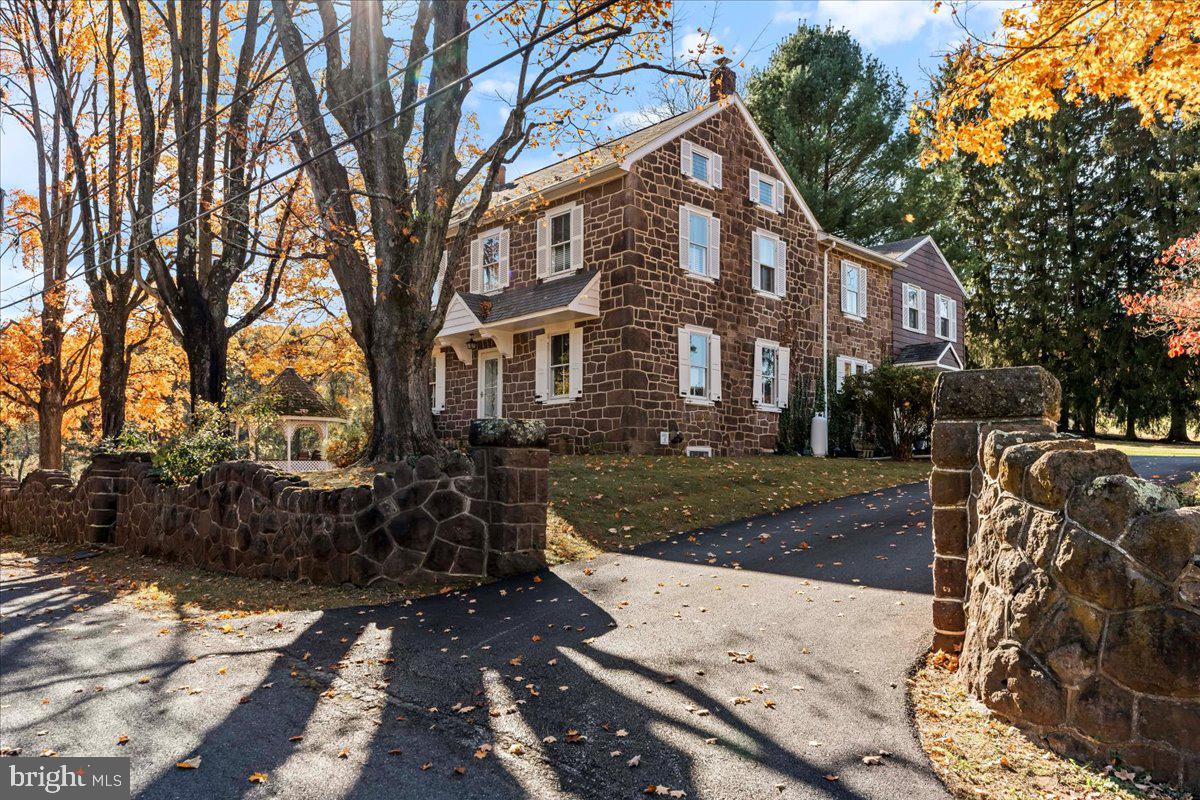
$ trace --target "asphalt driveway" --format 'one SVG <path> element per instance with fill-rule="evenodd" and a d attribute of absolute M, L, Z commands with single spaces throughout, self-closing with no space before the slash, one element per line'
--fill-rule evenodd
<path fill-rule="evenodd" d="M 946 798 L 924 759 L 906 714 L 904 677 L 929 640 L 931 544 L 925 486 L 920 483 L 782 512 L 464 592 L 390 606 L 262 616 L 200 625 L 160 621 L 44 574 L 6 567 L 0 624 L 0 744 L 28 755 L 129 755 L 135 792 L 140 797 L 634 798 L 646 791 L 695 798 Z M 1140 471 L 1172 480 L 1200 467 L 1199 459 L 1133 459 Z M 199 769 L 178 769 L 176 762 L 199 755 Z M 253 773 L 265 773 L 266 783 L 248 782 Z"/>

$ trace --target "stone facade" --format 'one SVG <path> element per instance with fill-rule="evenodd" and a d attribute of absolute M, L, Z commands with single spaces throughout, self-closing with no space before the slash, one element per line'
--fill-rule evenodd
<path fill-rule="evenodd" d="M 822 357 L 822 272 L 829 247 L 830 356 L 848 355 L 877 365 L 891 353 L 891 278 L 886 259 L 843 249 L 821 240 L 819 228 L 789 190 L 779 213 L 749 202 L 748 189 L 751 169 L 778 178 L 771 159 L 740 109 L 731 103 L 638 158 L 627 170 L 546 201 L 508 207 L 478 227 L 480 233 L 502 226 L 508 233 L 509 289 L 536 285 L 537 228 L 546 210 L 574 203 L 583 207 L 583 266 L 600 272 L 600 316 L 582 321 L 582 392 L 568 403 L 539 402 L 535 395 L 535 339 L 544 329 L 535 326 L 514 336 L 512 357 L 503 359 L 503 415 L 545 420 L 554 451 L 683 454 L 688 447 L 710 447 L 715 454 L 743 454 L 774 450 L 779 413 L 753 402 L 755 340 L 766 340 L 791 349 L 790 382 L 818 379 Z M 708 329 L 721 338 L 721 400 L 706 404 L 688 402 L 679 392 L 679 329 L 688 324 Z M 478 415 L 479 358 L 494 345 L 485 338 L 462 360 L 451 347 L 445 347 L 445 409 L 438 415 L 437 428 L 446 439 L 462 440 L 469 421 Z M 680 206 L 686 204 L 711 212 L 720 223 L 720 275 L 713 280 L 692 275 L 680 266 Z M 752 234 L 758 228 L 786 242 L 786 292 L 779 298 L 755 291 L 752 282 Z M 840 264 L 843 256 L 868 269 L 868 313 L 862 321 L 844 316 L 840 307 Z M 682 175 L 680 139 L 722 155 L 722 187 L 716 189 Z M 470 271 L 468 253 L 455 270 L 462 285 Z"/>
<path fill-rule="evenodd" d="M 934 622 L 942 649 L 960 649 L 960 674 L 971 692 L 993 710 L 1042 738 L 1051 748 L 1075 757 L 1105 761 L 1113 757 L 1193 790 L 1200 789 L 1200 508 L 1182 508 L 1173 490 L 1136 478 L 1124 454 L 1053 431 L 1061 395 L 1057 382 L 1040 367 L 944 374 L 936 388 L 931 493 L 934 502 L 935 596 Z"/>
<path fill-rule="evenodd" d="M 110 542 L 128 551 L 245 576 L 307 581 L 316 584 L 434 584 L 453 580 L 497 577 L 534 569 L 544 564 L 549 453 L 544 444 L 544 429 L 539 424 L 535 435 L 520 446 L 497 446 L 483 441 L 468 454 L 456 453 L 444 466 L 430 456 L 377 473 L 372 485 L 330 490 L 313 488 L 301 479 L 260 464 L 242 461 L 219 464 L 189 484 L 175 485 L 157 478 L 146 455 L 101 456 L 76 485 L 63 473 L 35 471 L 18 486 L 10 479 L 0 487 L 0 530 L 68 541 Z"/>

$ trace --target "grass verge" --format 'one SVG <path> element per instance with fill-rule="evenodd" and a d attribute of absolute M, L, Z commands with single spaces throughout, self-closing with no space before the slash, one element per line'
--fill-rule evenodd
<path fill-rule="evenodd" d="M 1093 439 L 1098 447 L 1105 447 L 1119 450 L 1129 455 L 1144 456 L 1165 456 L 1200 457 L 1200 444 L 1174 444 L 1158 442 L 1133 442 L 1125 440 L 1100 438 Z"/>
<path fill-rule="evenodd" d="M 978 800 L 1163 800 L 1190 797 L 1149 781 L 1141 774 L 1110 765 L 1100 769 L 1059 755 L 1041 747 L 1016 728 L 990 714 L 987 708 L 970 696 L 938 654 L 930 657 L 910 681 L 910 697 L 921 742 L 939 776 L 956 797 Z"/>
<path fill-rule="evenodd" d="M 549 555 L 555 561 L 574 560 L 608 550 L 619 550 L 681 532 L 771 512 L 806 503 L 826 500 L 927 479 L 931 467 L 928 461 L 901 462 L 768 456 L 706 458 L 591 455 L 553 457 L 551 464 Z"/>

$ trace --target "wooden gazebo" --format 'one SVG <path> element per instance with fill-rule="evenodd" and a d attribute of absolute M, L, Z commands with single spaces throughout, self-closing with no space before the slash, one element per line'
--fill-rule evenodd
<path fill-rule="evenodd" d="M 303 378 L 291 367 L 285 367 L 263 391 L 263 395 L 270 397 L 275 419 L 286 441 L 286 462 L 265 462 L 288 471 L 317 471 L 329 469 L 330 465 L 324 459 L 330 424 L 346 424 L 347 420 L 338 416 L 336 410 Z M 293 440 L 296 432 L 303 428 L 312 428 L 318 431 L 320 436 L 320 459 L 304 458 L 293 460 Z M 252 442 L 257 437 L 258 423 L 247 421 L 247 430 Z"/>

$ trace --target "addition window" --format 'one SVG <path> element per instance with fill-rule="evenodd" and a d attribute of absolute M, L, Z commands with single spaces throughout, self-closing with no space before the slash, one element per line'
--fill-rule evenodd
<path fill-rule="evenodd" d="M 690 326 L 686 326 L 679 331 L 680 392 L 688 402 L 707 404 L 721 399 L 720 337 L 708 329 Z"/>
<path fill-rule="evenodd" d="M 926 291 L 914 285 L 905 283 L 902 287 L 903 303 L 903 329 L 923 334 L 926 332 Z"/>
<path fill-rule="evenodd" d="M 471 243 L 471 259 L 470 292 L 475 293 L 490 293 L 497 292 L 509 285 L 508 267 L 509 263 L 509 235 L 507 229 L 497 228 L 482 234 Z"/>
<path fill-rule="evenodd" d="M 956 301 L 943 295 L 935 295 L 936 328 L 935 333 L 938 338 L 952 341 L 956 341 Z"/>
<path fill-rule="evenodd" d="M 786 248 L 782 239 L 765 231 L 755 231 L 752 237 L 753 258 L 752 265 L 752 286 L 756 291 L 780 298 L 785 294 L 786 280 Z"/>
<path fill-rule="evenodd" d="M 687 140 L 680 139 L 681 171 L 688 178 L 711 188 L 721 188 L 722 159 L 720 155 Z"/>
<path fill-rule="evenodd" d="M 872 365 L 868 362 L 864 360 L 850 357 L 838 356 L 836 363 L 837 372 L 836 379 L 836 387 L 839 392 L 843 388 L 844 379 L 853 375 L 863 374 L 872 370 Z"/>
<path fill-rule="evenodd" d="M 535 398 L 537 402 L 546 403 L 568 402 L 582 395 L 582 328 L 577 327 L 558 327 L 548 330 L 535 338 Z"/>
<path fill-rule="evenodd" d="M 719 276 L 719 246 L 720 240 L 719 221 L 704 209 L 686 205 L 680 207 L 680 265 L 689 275 L 714 279 Z"/>
<path fill-rule="evenodd" d="M 841 309 L 846 315 L 860 319 L 865 318 L 867 309 L 866 304 L 867 275 L 865 268 L 852 262 L 843 260 L 841 267 Z"/>

